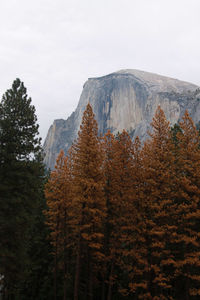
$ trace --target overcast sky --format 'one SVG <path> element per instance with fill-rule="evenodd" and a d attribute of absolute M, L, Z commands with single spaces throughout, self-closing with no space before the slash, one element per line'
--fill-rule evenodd
<path fill-rule="evenodd" d="M 10 87 L 13 81 L 17 77 L 23 81 L 36 108 L 42 137 L 45 138 L 49 127 L 55 119 L 62 118 L 66 119 L 75 109 L 78 103 L 84 82 L 90 77 L 96 77 L 108 74 L 121 69 L 138 69 L 172 77 L 191 82 L 200 85 L 200 0 L 36 0 L 32 1 L 26 0 L 0 0 L 0 96 Z"/>

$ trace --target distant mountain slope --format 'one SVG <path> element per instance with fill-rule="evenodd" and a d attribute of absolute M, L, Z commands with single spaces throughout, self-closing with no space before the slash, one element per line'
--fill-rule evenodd
<path fill-rule="evenodd" d="M 122 70 L 105 76 L 94 78 L 89 78 L 84 85 L 83 90 L 78 105 L 76 109 L 67 120 L 55 120 L 49 130 L 44 144 L 45 158 L 45 162 L 48 167 L 53 168 L 58 154 L 61 149 L 67 150 L 77 136 L 83 113 L 88 102 L 92 105 L 98 124 L 100 132 L 104 133 L 109 129 L 114 133 L 121 132 L 124 128 L 130 133 L 132 137 L 139 135 L 141 139 L 145 139 L 147 130 L 158 105 L 161 105 L 169 121 L 173 124 L 178 121 L 187 108 L 196 123 L 200 120 L 200 93 L 197 86 L 193 84 L 175 79 L 147 72 L 136 70 Z"/>

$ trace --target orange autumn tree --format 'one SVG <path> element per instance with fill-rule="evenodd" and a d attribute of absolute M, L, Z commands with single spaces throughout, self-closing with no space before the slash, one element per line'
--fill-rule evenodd
<path fill-rule="evenodd" d="M 149 299 L 158 300 L 175 299 L 179 300 L 198 299 L 200 292 L 200 229 L 200 170 L 200 140 L 195 127 L 187 112 L 184 116 L 179 128 L 173 135 L 161 107 L 158 108 L 152 122 L 152 132 L 148 141 L 142 147 L 138 137 L 133 143 L 125 130 L 115 137 L 109 130 L 102 140 L 98 136 L 98 127 L 91 107 L 89 103 L 84 113 L 77 141 L 75 141 L 66 158 L 63 151 L 59 154 L 55 170 L 51 174 L 46 187 L 46 194 L 48 209 L 46 213 L 48 223 L 51 230 L 51 239 L 54 247 L 55 265 L 55 299 L 61 296 L 56 293 L 56 278 L 57 268 L 59 279 L 63 274 L 63 299 L 72 299 L 73 290 L 69 288 L 74 284 L 74 300 L 85 299 L 93 300 L 130 299 Z"/>
<path fill-rule="evenodd" d="M 131 222 L 134 218 L 132 201 L 133 195 L 132 170 L 132 142 L 127 132 L 124 130 L 123 132 L 115 137 L 109 132 L 105 135 L 103 147 L 105 155 L 104 162 L 104 175 L 105 181 L 104 188 L 104 192 L 106 200 L 107 211 L 107 215 L 105 227 L 105 248 L 107 268 L 106 267 L 107 272 L 106 276 L 107 280 L 106 299 L 112 299 L 112 294 L 116 294 L 118 289 L 124 295 L 128 293 L 127 286 L 124 286 L 126 269 L 125 267 L 128 254 L 128 249 L 130 242 L 130 232 L 132 224 Z"/>
<path fill-rule="evenodd" d="M 73 215 L 72 200 L 71 177 L 68 159 L 68 157 L 64 155 L 64 151 L 61 150 L 56 162 L 55 170 L 51 172 L 50 177 L 45 187 L 45 194 L 47 202 L 47 209 L 45 212 L 47 219 L 47 223 L 51 230 L 50 234 L 53 247 L 54 251 L 55 263 L 55 268 L 54 272 L 55 276 L 54 281 L 54 286 L 55 300 L 57 296 L 57 274 L 58 268 L 62 268 L 64 277 L 63 282 L 64 283 L 63 290 L 63 300 L 67 299 L 66 291 L 67 289 L 67 281 L 69 281 L 67 274 L 69 273 L 68 269 L 69 251 L 73 244 L 72 231 L 74 220 Z"/>
<path fill-rule="evenodd" d="M 113 183 L 115 175 L 115 172 L 113 168 L 114 155 L 114 151 L 115 137 L 109 130 L 105 135 L 102 142 L 102 146 L 104 153 L 103 169 L 104 179 L 104 194 L 107 214 L 106 214 L 104 230 L 104 252 L 105 256 L 103 272 L 102 277 L 103 282 L 102 291 L 102 299 L 110 300 L 112 296 L 112 290 L 114 282 L 114 276 L 113 272 L 114 266 L 114 250 L 116 246 L 113 242 L 113 234 L 115 214 L 115 206 L 113 202 L 114 192 Z"/>
<path fill-rule="evenodd" d="M 134 295 L 136 299 L 144 298 L 143 297 L 147 290 L 147 283 L 144 270 L 147 268 L 147 247 L 145 238 L 146 230 L 145 222 L 146 218 L 145 194 L 144 192 L 145 182 L 144 184 L 145 171 L 143 163 L 142 149 L 141 143 L 139 137 L 136 137 L 132 147 L 132 181 L 133 189 L 132 194 L 132 209 L 129 214 L 127 219 L 128 219 L 130 224 L 129 239 L 129 246 L 127 250 L 128 257 L 126 269 L 128 273 L 128 280 L 130 295 Z"/>
<path fill-rule="evenodd" d="M 144 219 L 145 223 L 144 230 L 144 248 L 146 248 L 146 257 L 144 257 L 144 262 L 143 269 L 141 272 L 143 282 L 146 281 L 146 286 L 144 283 L 139 292 L 138 299 L 173 299 L 172 292 L 172 287 L 171 283 L 173 275 L 174 263 L 174 258 L 169 247 L 170 238 L 176 229 L 173 223 L 173 218 L 174 204 L 173 200 L 175 191 L 174 184 L 175 178 L 174 165 L 173 144 L 171 139 L 169 122 L 166 119 L 163 111 L 159 106 L 152 121 L 153 132 L 150 135 L 151 139 L 146 142 L 143 148 L 142 154 L 144 173 L 143 201 L 144 209 Z"/>
<path fill-rule="evenodd" d="M 98 135 L 98 128 L 91 105 L 88 104 L 84 113 L 77 140 L 72 147 L 73 157 L 73 190 L 74 196 L 73 203 L 77 211 L 76 211 L 78 220 L 77 233 L 78 235 L 76 247 L 77 251 L 76 255 L 77 259 L 76 264 L 76 270 L 74 292 L 74 300 L 81 298 L 93 299 L 93 294 L 98 282 L 98 274 L 101 270 L 101 265 L 104 258 L 103 251 L 103 226 L 106 213 L 105 201 L 103 195 L 103 181 L 102 166 L 103 158 L 101 148 L 101 144 Z"/>
<path fill-rule="evenodd" d="M 136 213 L 134 204 L 135 196 L 133 177 L 133 157 L 132 153 L 133 149 L 133 143 L 130 137 L 127 132 L 123 129 L 122 133 L 117 135 L 114 151 L 115 149 L 115 158 L 114 169 L 116 173 L 114 184 L 114 200 L 116 207 L 116 213 L 117 219 L 115 219 L 115 231 L 113 235 L 118 242 L 118 246 L 115 251 L 116 258 L 116 262 L 117 266 L 120 271 L 121 276 L 118 275 L 118 280 L 121 282 L 118 288 L 121 294 L 125 296 L 129 293 L 128 286 L 129 285 L 125 283 L 128 282 L 128 275 L 130 259 L 130 248 L 133 247 L 131 238 L 136 234 L 134 226 L 136 221 Z"/>
<path fill-rule="evenodd" d="M 200 216 L 200 140 L 198 132 L 192 120 L 187 111 L 186 111 L 179 125 L 181 130 L 177 134 L 176 161 L 176 187 L 177 191 L 176 196 L 176 211 L 175 220 L 177 224 L 177 230 L 173 240 L 173 249 L 174 249 L 176 273 L 174 284 L 174 289 L 175 299 L 181 300 L 182 299 L 198 299 L 200 295 Z"/>

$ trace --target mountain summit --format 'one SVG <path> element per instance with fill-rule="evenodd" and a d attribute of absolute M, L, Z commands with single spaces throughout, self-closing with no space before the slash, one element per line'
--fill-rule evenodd
<path fill-rule="evenodd" d="M 88 102 L 92 105 L 99 128 L 99 132 L 104 134 L 109 128 L 114 134 L 120 132 L 125 128 L 133 138 L 138 135 L 141 139 L 145 139 L 147 130 L 158 105 L 164 110 L 167 118 L 172 124 L 177 123 L 187 108 L 195 123 L 198 123 L 200 119 L 200 89 L 194 84 L 155 74 L 138 70 L 127 69 L 115 72 L 105 76 L 95 78 L 91 78 L 84 84 L 83 89 L 78 105 L 76 109 L 67 120 L 55 120 L 49 129 L 44 145 L 45 157 L 45 162 L 48 167 L 53 168 L 60 149 L 67 151 L 73 141 L 77 136 L 83 113 Z"/>

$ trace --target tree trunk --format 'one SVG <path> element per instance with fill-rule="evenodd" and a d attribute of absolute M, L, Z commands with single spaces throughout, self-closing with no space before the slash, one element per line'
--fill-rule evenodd
<path fill-rule="evenodd" d="M 63 286 L 64 290 L 63 299 L 64 300 L 68 299 L 66 298 L 67 292 L 67 264 L 68 263 L 64 262 L 64 288 Z"/>
<path fill-rule="evenodd" d="M 186 281 L 186 298 L 184 299 L 189 300 L 190 300 L 189 291 L 189 280 L 187 276 Z M 187 269 L 188 271 L 188 268 Z M 187 273 L 188 273 L 188 272 L 187 271 Z"/>
<path fill-rule="evenodd" d="M 81 237 L 79 235 L 78 248 L 76 262 L 76 272 L 75 276 L 74 291 L 74 300 L 78 300 L 79 288 L 80 277 L 81 261 L 81 244 L 80 246 L 81 241 Z"/>
<path fill-rule="evenodd" d="M 67 298 L 67 275 L 68 259 L 67 238 L 68 234 L 67 233 L 67 213 L 65 208 L 64 221 L 65 221 L 64 226 L 64 278 L 63 295 L 63 300 L 66 300 Z"/>
<path fill-rule="evenodd" d="M 55 256 L 54 271 L 54 300 L 58 299 L 57 298 L 57 242 L 56 244 L 56 251 Z"/>
<path fill-rule="evenodd" d="M 111 300 L 112 294 L 113 279 L 112 279 L 114 268 L 114 262 L 112 261 L 110 273 L 108 287 L 108 291 L 107 300 Z"/>
<path fill-rule="evenodd" d="M 103 277 L 102 287 L 101 294 L 101 300 L 105 300 L 105 282 Z"/>
<path fill-rule="evenodd" d="M 92 264 L 90 264 L 90 268 L 89 273 L 90 271 L 89 276 L 89 300 L 93 300 L 93 271 L 92 266 L 93 268 Z"/>

